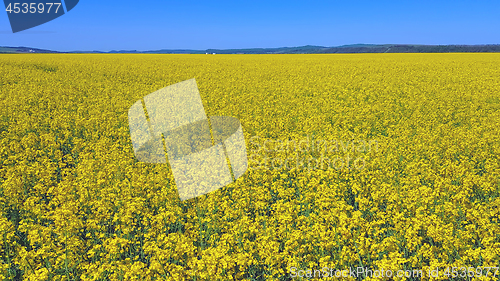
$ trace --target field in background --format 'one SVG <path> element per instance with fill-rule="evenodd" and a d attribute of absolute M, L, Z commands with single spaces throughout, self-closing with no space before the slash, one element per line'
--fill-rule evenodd
<path fill-rule="evenodd" d="M 360 267 L 389 270 L 428 269 L 439 267 L 442 278 L 446 267 L 474 267 L 499 266 L 500 259 L 500 54 L 357 54 L 335 55 L 117 55 L 28 54 L 0 56 L 0 276 L 8 280 L 207 280 L 288 280 L 293 270 L 346 269 Z M 128 109 L 135 101 L 156 90 L 195 77 L 208 116 L 235 116 L 242 122 L 251 168 L 234 183 L 207 195 L 181 202 L 169 166 L 136 162 L 132 148 L 127 117 Z M 321 159 L 325 144 L 341 144 L 329 151 L 331 158 L 363 158 L 362 168 L 332 167 L 321 169 L 308 167 L 307 159 Z M 306 163 L 287 168 L 280 161 L 300 152 L 279 149 L 279 143 L 304 143 L 299 155 Z M 360 144 L 371 142 L 377 149 L 360 149 Z"/>

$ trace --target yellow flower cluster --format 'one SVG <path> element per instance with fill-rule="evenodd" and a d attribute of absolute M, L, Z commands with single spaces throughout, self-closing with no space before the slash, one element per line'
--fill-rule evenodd
<path fill-rule="evenodd" d="M 291 274 L 325 269 L 342 270 L 359 267 L 397 271 L 419 269 L 425 273 L 439 267 L 439 277 L 424 275 L 422 280 L 443 280 L 451 278 L 444 269 L 498 267 L 500 263 L 500 78 L 500 54 L 346 54 L 322 55 L 132 55 L 26 54 L 0 56 L 0 279 L 11 280 L 291 280 Z M 131 105 L 153 91 L 195 77 L 208 116 L 233 116 L 241 121 L 249 155 L 255 154 L 247 172 L 234 183 L 203 196 L 180 202 L 169 164 L 139 163 L 134 156 L 129 130 L 127 113 Z M 307 169 L 303 166 L 269 168 L 256 168 L 265 157 L 282 160 L 294 155 L 297 151 L 269 149 L 277 143 L 306 140 L 318 144 L 376 142 L 377 149 L 332 149 L 333 156 L 363 158 L 363 169 Z M 476 274 L 470 279 L 495 280 L 500 274 L 493 270 L 487 276 Z M 320 157 L 321 150 L 301 150 L 301 157 Z M 254 145 L 257 136 L 267 155 L 262 155 Z M 389 280 L 410 280 L 402 276 L 379 278 Z"/>

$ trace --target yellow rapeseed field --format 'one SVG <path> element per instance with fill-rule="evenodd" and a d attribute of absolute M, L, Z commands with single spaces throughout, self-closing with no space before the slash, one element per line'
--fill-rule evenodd
<path fill-rule="evenodd" d="M 332 279 L 445 280 L 455 276 L 457 280 L 498 280 L 500 259 L 500 54 L 456 54 L 217 55 L 120 55 L 46 54 L 0 55 L 0 279 L 11 280 L 286 280 L 339 273 Z M 169 165 L 138 162 L 134 155 L 128 124 L 128 108 L 138 100 L 156 90 L 195 77 L 208 116 L 234 116 L 242 122 L 250 168 L 237 181 L 209 194 L 181 202 Z M 393 276 L 340 275 L 361 268 L 393 272 Z M 423 276 L 395 275 L 421 269 Z M 437 269 L 438 277 L 427 274 Z"/>

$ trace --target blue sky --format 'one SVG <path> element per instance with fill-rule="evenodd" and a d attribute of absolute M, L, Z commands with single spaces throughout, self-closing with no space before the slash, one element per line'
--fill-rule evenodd
<path fill-rule="evenodd" d="M 429 1 L 425 0 L 413 1 L 402 0 L 396 1 L 271 1 L 254 0 L 250 1 L 165 1 L 153 0 L 131 1 L 127 0 L 115 1 L 80 0 L 79 4 L 67 14 L 52 21 L 28 30 L 13 34 L 11 30 L 6 12 L 0 12 L 0 46 L 24 46 L 63 51 L 82 50 L 86 51 L 184 49 L 278 47 L 310 45 L 333 46 L 361 43 L 374 44 L 392 43 L 401 44 L 500 44 L 500 0 L 470 1 Z"/>

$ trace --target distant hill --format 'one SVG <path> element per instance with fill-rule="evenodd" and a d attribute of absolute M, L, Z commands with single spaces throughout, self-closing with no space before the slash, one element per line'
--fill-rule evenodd
<path fill-rule="evenodd" d="M 130 50 L 115 50 L 107 52 L 97 51 L 75 51 L 66 53 L 113 53 L 136 54 L 229 54 L 308 54 L 331 53 L 439 53 L 462 52 L 500 52 L 500 45 L 420 45 L 398 44 L 352 44 L 333 47 L 329 47 L 308 45 L 296 47 L 262 48 L 232 49 L 214 49 L 200 50 L 180 49 L 168 50 L 168 49 L 144 51 Z M 55 51 L 24 47 L 0 47 L 0 53 L 65 53 Z"/>
<path fill-rule="evenodd" d="M 20 47 L 0 47 L 0 53 L 60 53 L 56 51 L 55 51 L 40 49 L 36 48 Z"/>

